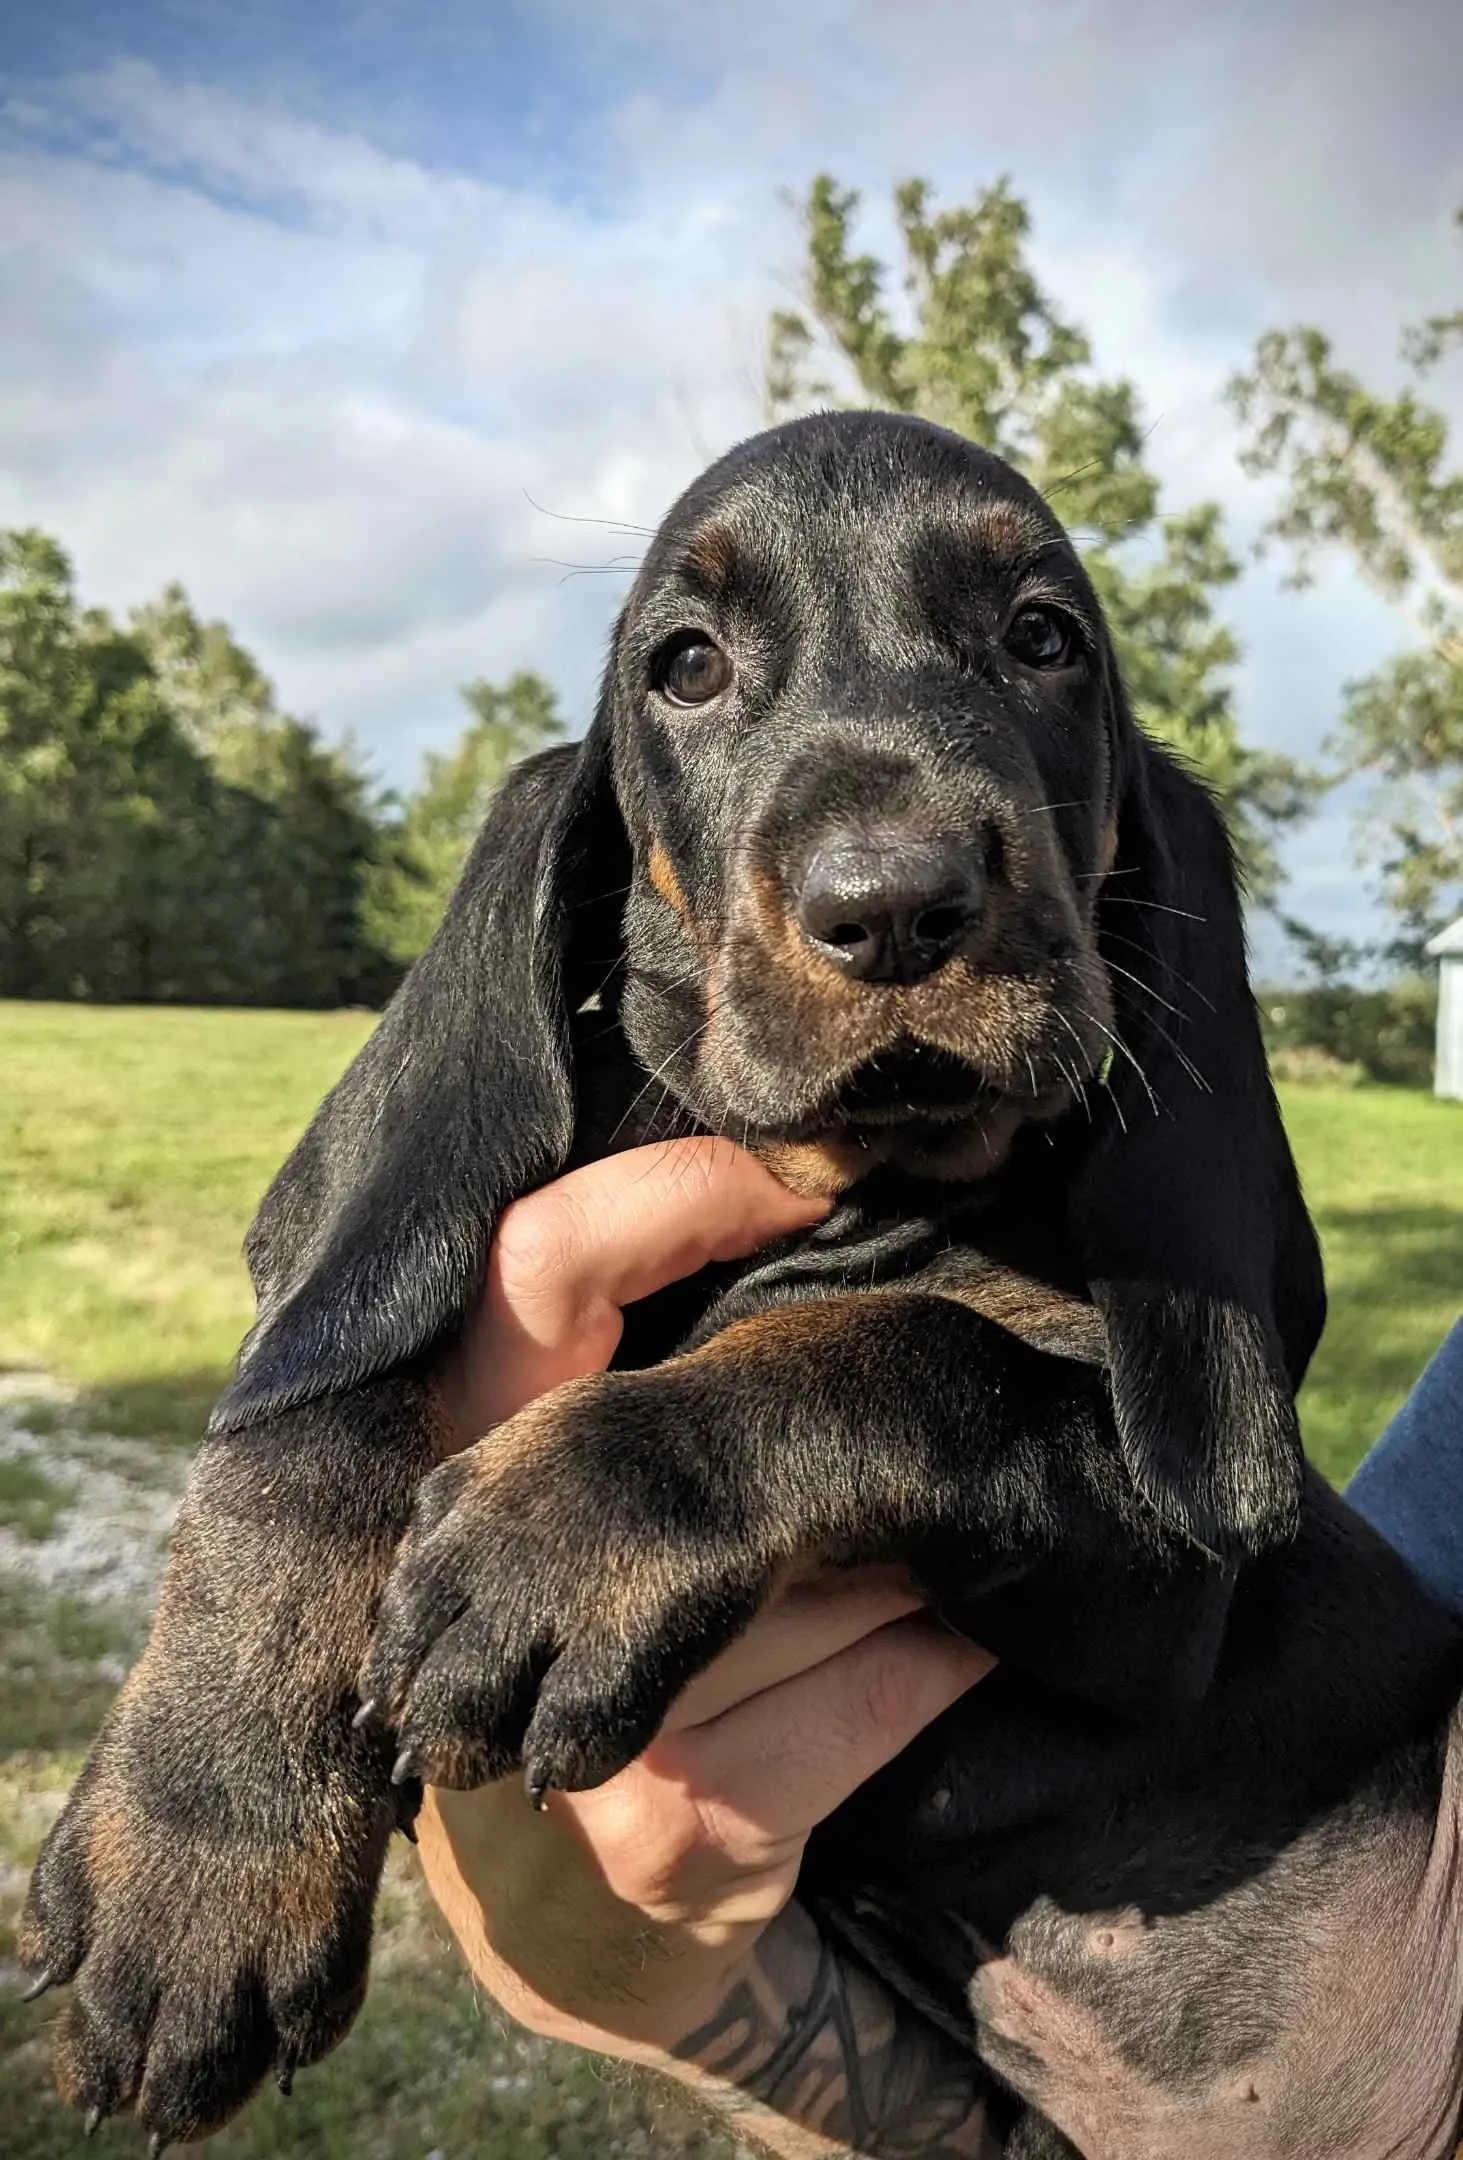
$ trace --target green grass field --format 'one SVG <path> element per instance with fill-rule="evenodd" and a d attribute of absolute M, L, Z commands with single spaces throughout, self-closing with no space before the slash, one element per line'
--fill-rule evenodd
<path fill-rule="evenodd" d="M 136 1648 L 171 1495 L 250 1313 L 239 1244 L 256 1199 L 319 1098 L 371 1027 L 371 1016 L 116 1009 L 0 1004 L 0 1821 L 0 1962 L 6 1958 L 28 1863 L 121 1669 Z M 330 2160 L 490 2154 L 497 2160 L 613 2160 L 613 2155 L 726 2154 L 731 2149 L 679 2116 L 665 2116 L 637 2083 L 507 2033 L 459 1975 L 404 1860 L 392 1867 L 371 2001 L 353 2038 L 285 2103 L 270 2096 L 216 2142 L 220 2160 L 311 2154 Z M 1339 1480 L 1391 1414 L 1463 1302 L 1463 1106 L 1389 1088 L 1294 1088 L 1283 1091 L 1288 1124 L 1326 1247 L 1332 1320 L 1302 1402 L 1309 1451 Z M 40 2012 L 19 2009 L 0 1969 L 0 2145 L 40 2160 L 74 2151 L 74 2122 L 46 2096 Z M 98 1521 L 110 1527 L 111 1546 L 87 1542 Z"/>

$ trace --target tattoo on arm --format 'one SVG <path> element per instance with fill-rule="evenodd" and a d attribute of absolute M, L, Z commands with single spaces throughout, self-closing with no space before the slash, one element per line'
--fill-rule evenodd
<path fill-rule="evenodd" d="M 707 2021 L 673 2051 L 682 2072 L 721 2116 L 731 2118 L 738 2134 L 755 2139 L 786 2160 L 832 2160 L 847 2154 L 894 2160 L 995 2160 L 1001 2144 L 985 2110 L 986 2081 L 978 2063 L 824 1939 L 808 1915 L 794 1905 L 762 1936 L 749 1968 Z"/>

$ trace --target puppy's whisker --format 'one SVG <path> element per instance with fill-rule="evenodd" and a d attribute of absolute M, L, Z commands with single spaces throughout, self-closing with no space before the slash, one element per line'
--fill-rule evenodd
<path fill-rule="evenodd" d="M 1211 1013 L 1217 1013 L 1216 1005 L 1189 976 L 1149 947 L 1109 929 L 1103 929 L 1100 942 L 1104 948 L 1109 944 L 1117 944 L 1140 955 L 1174 980 L 1178 987 L 1194 996 Z"/>
<path fill-rule="evenodd" d="M 1068 1085 L 1075 1099 L 1080 1102 L 1090 1125 L 1092 1121 L 1091 1108 L 1083 1084 L 1074 1069 L 1068 1066 L 1058 1053 L 1052 1052 L 1052 1060 Z"/>
<path fill-rule="evenodd" d="M 607 1148 L 612 1146 L 648 1091 L 680 1055 L 706 1033 L 710 1025 L 710 1018 L 703 1018 L 666 1056 L 658 1067 L 648 1077 L 620 1118 L 610 1136 Z"/>
<path fill-rule="evenodd" d="M 1105 964 L 1111 973 L 1129 983 L 1163 1010 L 1182 1022 L 1190 1018 L 1181 1008 L 1169 1002 L 1142 980 L 1139 976 L 1110 958 L 1106 958 Z"/>
<path fill-rule="evenodd" d="M 1154 1116 L 1163 1116 L 1165 1107 L 1156 1094 L 1140 1061 L 1119 1033 L 1108 1027 L 1095 1015 L 1088 1013 L 1086 1017 L 1108 1041 L 1114 1054 L 1121 1053 L 1132 1067 L 1147 1097 Z M 1116 1096 L 1112 1095 L 1114 1107 L 1120 1111 Z"/>
<path fill-rule="evenodd" d="M 1200 1090 L 1207 1094 L 1213 1094 L 1213 1088 L 1201 1071 L 1179 1046 L 1168 1032 L 1160 1023 L 1154 1021 L 1150 1023 L 1159 1037 L 1168 1047 L 1181 1066 Z"/>
<path fill-rule="evenodd" d="M 1115 906 L 1119 905 L 1168 914 L 1201 925 L 1207 925 L 1208 918 L 1168 904 L 1124 895 L 1115 895 L 1110 904 Z"/>
<path fill-rule="evenodd" d="M 1213 1093 L 1212 1087 L 1197 1067 L 1162 1024 L 1150 1016 L 1145 1024 L 1151 1027 L 1160 1040 L 1165 1043 L 1181 1066 L 1193 1081 L 1204 1093 Z M 1148 1083 L 1130 1049 L 1121 1039 L 1110 1032 L 1096 1016 L 1088 1014 L 1088 1018 L 1107 1035 L 1116 1048 L 1121 1048 L 1140 1073 L 1146 1088 Z M 1185 1016 L 1166 1004 L 1163 1008 L 1182 1020 Z M 1156 994 L 1150 990 L 1146 994 L 1156 998 Z M 1147 988 L 1139 982 L 1138 988 Z M 1137 982 L 1137 977 L 1131 977 L 1133 981 Z M 1126 971 L 1117 970 L 1120 974 Z"/>
<path fill-rule="evenodd" d="M 643 556 L 626 552 L 618 555 L 589 562 L 579 562 L 568 559 L 537 555 L 527 558 L 530 562 L 539 565 L 558 567 L 575 572 L 607 572 L 638 568 L 644 560 Z"/>
<path fill-rule="evenodd" d="M 603 574 L 630 575 L 632 568 L 637 567 L 628 560 L 596 564 L 568 564 L 556 563 L 556 558 L 531 558 L 537 563 L 561 567 L 565 573 L 559 582 L 563 584 L 578 576 Z"/>
<path fill-rule="evenodd" d="M 526 488 L 521 491 L 525 499 L 534 510 L 559 522 L 572 522 L 598 526 L 606 530 L 617 531 L 650 539 L 655 538 L 655 529 L 630 521 L 587 514 L 566 513 L 554 510 L 536 500 Z"/>

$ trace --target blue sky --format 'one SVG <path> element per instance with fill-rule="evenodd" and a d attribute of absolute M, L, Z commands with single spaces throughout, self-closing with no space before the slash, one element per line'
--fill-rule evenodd
<path fill-rule="evenodd" d="M 795 292 L 798 238 L 780 193 L 825 166 L 866 191 L 870 242 L 886 239 L 891 181 L 921 171 L 954 198 L 1007 171 L 1034 207 L 1037 263 L 1065 307 L 1092 328 L 1102 366 L 1140 383 L 1169 504 L 1217 496 L 1242 547 L 1258 528 L 1266 497 L 1240 473 L 1221 385 L 1269 324 L 1319 320 L 1354 366 L 1389 377 L 1399 321 L 1458 303 L 1463 261 L 1449 218 L 1463 196 L 1463 10 L 1436 0 L 1235 0 L 1223 10 L 1167 0 L 755 0 L 698 9 L 664 0 L 327 4 L 259 0 L 67 1 L 11 0 L 0 107 L 0 522 L 40 522 L 69 545 L 86 595 L 123 609 L 175 576 L 259 652 L 288 705 L 358 739 L 385 780 L 402 781 L 461 724 L 456 687 L 471 675 L 539 667 L 582 721 L 622 581 L 623 535 L 550 515 L 652 524 L 698 466 L 758 423 L 765 315 Z M 1232 596 L 1242 718 L 1251 736 L 1304 754 L 1325 734 L 1343 683 L 1387 652 L 1399 629 L 1340 563 L 1300 600 L 1262 563 Z M 1337 804 L 1291 845 L 1293 909 L 1335 930 L 1365 931 L 1371 917 Z M 1437 392 L 1463 418 L 1458 371 Z"/>

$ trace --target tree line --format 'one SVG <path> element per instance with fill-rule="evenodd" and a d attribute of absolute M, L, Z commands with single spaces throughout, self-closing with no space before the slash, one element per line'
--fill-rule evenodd
<path fill-rule="evenodd" d="M 1345 554 L 1400 614 L 1409 641 L 1372 676 L 1349 686 L 1321 762 L 1309 766 L 1242 740 L 1233 703 L 1238 645 L 1221 609 L 1241 567 L 1215 502 L 1166 504 L 1148 457 L 1148 429 L 1137 384 L 1100 371 L 1089 338 L 1042 285 L 1031 260 L 1029 211 L 1006 180 L 942 210 L 919 179 L 895 192 L 896 262 L 858 248 L 859 195 L 822 174 L 802 197 L 802 303 L 770 317 L 764 390 L 769 420 L 830 403 L 873 403 L 927 416 L 1001 452 L 1045 490 L 1078 540 L 1109 615 L 1140 720 L 1205 776 L 1225 806 L 1255 898 L 1279 901 L 1279 838 L 1343 777 L 1368 782 L 1356 852 L 1394 926 L 1380 957 L 1414 966 L 1426 938 L 1463 905 L 1463 487 L 1443 411 L 1424 394 L 1425 378 L 1463 344 L 1463 311 L 1439 314 L 1400 333 L 1401 388 L 1386 396 L 1343 368 L 1323 330 L 1307 325 L 1268 333 L 1227 394 L 1243 428 L 1241 462 L 1273 488 L 1265 544 L 1286 550 L 1291 583 L 1305 584 L 1326 552 Z M 281 709 L 273 686 L 224 624 L 202 621 L 177 584 L 121 622 L 81 601 L 62 545 L 35 530 L 0 533 L 0 995 L 321 1006 L 380 1003 L 429 936 L 492 793 L 512 759 L 565 733 L 551 690 L 534 674 L 466 685 L 467 725 L 453 750 L 427 757 L 417 790 L 401 798 L 375 786 L 357 750 Z M 1301 966 L 1327 979 L 1370 957 L 1293 924 Z"/>
<path fill-rule="evenodd" d="M 380 1004 L 430 934 L 492 793 L 512 759 L 563 733 L 551 691 L 533 675 L 465 686 L 470 720 L 453 752 L 428 757 L 420 787 L 404 801 L 377 788 L 351 745 L 324 742 L 316 728 L 280 709 L 271 683 L 223 623 L 202 621 L 177 584 L 119 624 L 105 611 L 80 605 L 71 565 L 57 541 L 37 531 L 0 532 L 0 996 L 321 1007 Z"/>

